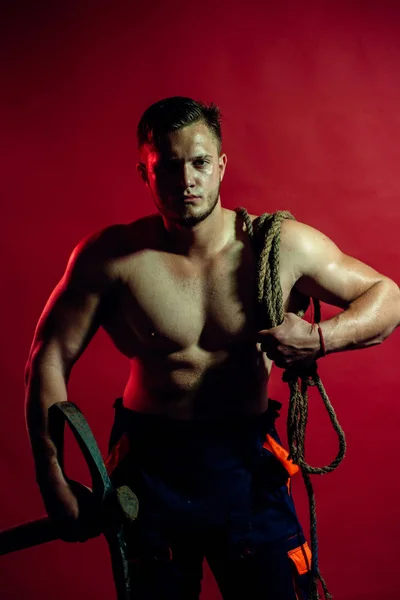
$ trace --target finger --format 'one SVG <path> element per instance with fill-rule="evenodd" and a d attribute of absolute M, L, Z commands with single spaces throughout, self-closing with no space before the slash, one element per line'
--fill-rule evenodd
<path fill-rule="evenodd" d="M 264 339 L 272 337 L 275 335 L 276 331 L 278 328 L 276 327 L 274 328 L 262 330 L 259 330 L 256 334 L 257 339 L 260 341 Z"/>
<path fill-rule="evenodd" d="M 276 355 L 277 346 L 278 344 L 275 338 L 268 338 L 263 340 L 262 339 L 260 346 L 261 346 L 261 350 L 266 353 L 271 360 L 275 360 L 274 359 Z"/>
<path fill-rule="evenodd" d="M 277 348 L 268 348 L 266 349 L 262 349 L 264 355 L 278 367 L 283 369 L 287 367 L 287 362 L 285 358 L 282 354 L 283 353 L 279 352 Z"/>
<path fill-rule="evenodd" d="M 277 357 L 274 361 L 275 366 L 282 369 L 287 369 L 288 367 L 286 360 L 281 357 Z"/>
<path fill-rule="evenodd" d="M 268 359 L 274 362 L 275 362 L 280 359 L 282 359 L 282 355 L 278 352 L 276 348 L 272 347 L 264 347 L 261 343 L 262 352 L 266 355 Z"/>

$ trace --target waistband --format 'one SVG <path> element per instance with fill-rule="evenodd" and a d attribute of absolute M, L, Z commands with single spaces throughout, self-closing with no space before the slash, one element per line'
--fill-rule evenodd
<path fill-rule="evenodd" d="M 206 433 L 207 434 L 217 433 L 219 435 L 235 431 L 236 434 L 239 431 L 245 432 L 255 430 L 263 430 L 274 424 L 275 420 L 279 417 L 279 412 L 282 406 L 281 402 L 271 399 L 268 400 L 268 408 L 263 413 L 252 415 L 228 415 L 209 419 L 191 420 L 174 419 L 166 416 L 153 413 L 146 413 L 133 410 L 124 406 L 122 398 L 117 398 L 113 405 L 115 412 L 115 419 L 119 421 L 123 420 L 127 427 L 135 427 L 135 429 L 142 427 L 154 431 L 159 430 L 173 432 L 179 435 L 188 433 L 189 435 Z"/>
<path fill-rule="evenodd" d="M 258 415 L 250 415 L 204 420 L 183 421 L 153 414 L 138 412 L 124 407 L 122 399 L 118 398 L 115 403 L 115 419 L 110 439 L 110 451 L 124 435 L 128 438 L 131 456 L 139 457 L 143 462 L 164 468 L 167 463 L 170 468 L 183 468 L 188 465 L 213 469 L 234 468 L 246 461 L 257 461 L 268 433 L 276 436 L 275 421 L 279 414 L 281 403 L 271 400 L 266 411 Z"/>

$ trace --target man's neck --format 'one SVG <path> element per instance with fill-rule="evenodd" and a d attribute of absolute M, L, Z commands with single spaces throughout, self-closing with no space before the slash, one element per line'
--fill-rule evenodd
<path fill-rule="evenodd" d="M 223 209 L 219 201 L 212 213 L 203 221 L 192 227 L 188 228 L 164 221 L 169 249 L 178 254 L 184 255 L 191 259 L 198 260 L 210 258 L 218 253 L 227 243 L 229 236 L 229 229 L 226 225 L 227 221 L 227 211 Z"/>

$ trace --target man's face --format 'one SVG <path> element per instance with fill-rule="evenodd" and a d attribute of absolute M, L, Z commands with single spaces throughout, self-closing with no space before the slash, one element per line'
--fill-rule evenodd
<path fill-rule="evenodd" d="M 158 149 L 147 144 L 142 151 L 142 161 L 138 166 L 139 172 L 145 183 L 149 187 L 159 211 L 165 220 L 187 227 L 192 227 L 206 218 L 213 211 L 219 200 L 219 189 L 224 173 L 227 159 L 225 154 L 220 155 L 218 149 L 218 143 L 211 131 L 204 123 L 200 122 L 182 128 L 166 135 Z"/>

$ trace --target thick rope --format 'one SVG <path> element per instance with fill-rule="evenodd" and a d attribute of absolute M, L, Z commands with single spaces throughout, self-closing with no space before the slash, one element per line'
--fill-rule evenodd
<path fill-rule="evenodd" d="M 312 554 L 312 579 L 309 600 L 316 600 L 320 598 L 318 591 L 318 584 L 320 580 L 326 600 L 332 598 L 319 569 L 318 554 L 317 523 L 315 497 L 310 477 L 311 474 L 326 474 L 337 468 L 344 458 L 346 450 L 345 436 L 318 374 L 316 361 L 310 368 L 300 370 L 288 369 L 283 373 L 283 381 L 287 382 L 290 390 L 290 400 L 287 424 L 287 432 L 291 460 L 300 467 L 307 492 L 309 501 L 311 550 Z M 257 325 L 259 330 L 274 328 L 284 321 L 284 311 L 282 291 L 279 272 L 280 242 L 281 223 L 286 219 L 295 219 L 288 211 L 279 211 L 273 214 L 263 214 L 253 223 L 245 208 L 237 208 L 236 212 L 242 217 L 253 243 L 258 261 L 257 268 Z M 339 447 L 336 458 L 328 465 L 321 467 L 313 467 L 305 461 L 305 438 L 308 415 L 308 389 L 312 385 L 318 389 L 334 429 L 338 437 Z M 321 314 L 319 300 L 312 299 L 315 310 L 315 320 L 319 323 Z M 303 316 L 309 304 L 310 299 L 306 299 L 304 309 L 298 312 L 298 316 Z"/>

